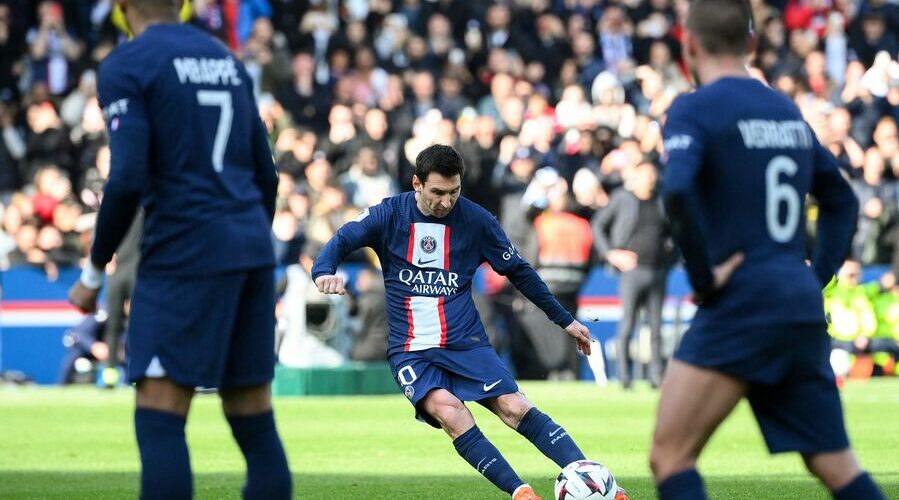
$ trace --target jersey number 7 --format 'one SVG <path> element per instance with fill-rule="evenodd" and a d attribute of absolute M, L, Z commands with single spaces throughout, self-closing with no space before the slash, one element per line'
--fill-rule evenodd
<path fill-rule="evenodd" d="M 231 93 L 227 91 L 200 90 L 196 92 L 199 105 L 206 106 L 220 107 L 220 114 L 213 145 L 212 156 L 211 160 L 214 170 L 219 173 L 223 172 L 224 164 L 224 157 L 229 138 L 231 132 L 233 117 L 233 106 Z"/>

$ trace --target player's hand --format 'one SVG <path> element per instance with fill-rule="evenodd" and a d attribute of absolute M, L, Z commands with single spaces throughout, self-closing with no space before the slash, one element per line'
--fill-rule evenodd
<path fill-rule="evenodd" d="M 323 275 L 316 278 L 315 283 L 319 291 L 324 294 L 335 294 L 344 295 L 346 292 L 344 278 L 334 275 Z"/>
<path fill-rule="evenodd" d="M 586 355 L 590 355 L 591 349 L 591 345 L 590 341 L 591 339 L 589 331 L 585 326 L 576 320 L 575 320 L 565 328 L 566 333 L 575 339 L 579 351 Z"/>
<path fill-rule="evenodd" d="M 701 305 L 709 300 L 709 299 L 726 286 L 735 270 L 743 263 L 745 255 L 741 252 L 737 252 L 731 256 L 726 260 L 712 269 L 714 280 L 713 287 L 709 290 L 703 293 L 694 293 L 692 299 L 697 305 Z"/>
<path fill-rule="evenodd" d="M 626 250 L 617 249 L 613 250 L 610 250 L 607 255 L 607 261 L 621 272 L 629 272 L 637 267 L 638 258 L 635 252 Z"/>
<path fill-rule="evenodd" d="M 94 313 L 97 309 L 97 300 L 100 290 L 86 287 L 79 279 L 69 290 L 68 297 L 70 303 L 85 313 Z"/>

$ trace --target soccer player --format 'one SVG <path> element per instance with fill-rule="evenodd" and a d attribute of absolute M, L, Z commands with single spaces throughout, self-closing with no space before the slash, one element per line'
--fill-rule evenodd
<path fill-rule="evenodd" d="M 585 355 L 590 353 L 589 330 L 571 316 L 550 293 L 545 284 L 509 241 L 496 219 L 483 208 L 459 195 L 464 169 L 462 157 L 450 146 L 432 145 L 417 155 L 412 184 L 415 191 L 388 198 L 344 225 L 320 252 L 311 273 L 320 292 L 345 294 L 343 278 L 335 274 L 341 260 L 360 247 L 371 247 L 380 257 L 386 289 L 389 330 L 388 360 L 398 386 L 414 406 L 419 419 L 448 433 L 458 453 L 496 486 L 518 500 L 539 499 L 531 487 L 523 482 L 496 448 L 480 431 L 464 401 L 477 401 L 526 438 L 561 468 L 585 457 L 568 433 L 528 401 L 492 348 L 471 297 L 472 280 L 478 267 L 485 261 L 502 274 L 571 336 Z"/>
<path fill-rule="evenodd" d="M 109 129 L 112 165 L 98 217 L 90 261 L 69 294 L 71 302 L 86 311 L 94 311 L 105 268 L 133 220 L 139 204 L 146 210 L 141 252 L 129 330 L 128 377 L 136 386 L 135 427 L 142 465 L 141 499 L 191 499 L 193 486 L 184 429 L 195 386 L 218 387 L 224 412 L 248 466 L 243 494 L 246 499 L 290 499 L 293 484 L 272 412 L 270 390 L 274 367 L 274 256 L 270 236 L 277 179 L 265 132 L 254 101 L 251 81 L 244 68 L 223 45 L 192 26 L 178 23 L 181 0 L 116 0 L 135 39 L 115 49 L 100 66 L 98 91 Z"/>
<path fill-rule="evenodd" d="M 683 337 L 663 383 L 650 461 L 661 500 L 707 498 L 696 468 L 697 457 L 713 432 L 744 396 L 749 400 L 770 452 L 799 451 L 807 467 L 839 499 L 878 499 L 884 496 L 859 466 L 849 446 L 834 376 L 829 365 L 830 342 L 824 320 L 822 290 L 848 252 L 859 205 L 832 156 L 820 145 L 794 103 L 749 76 L 743 57 L 754 45 L 751 29 L 751 11 L 746 0 L 695 0 L 690 5 L 683 44 L 686 61 L 701 88 L 675 100 L 668 112 L 664 133 L 667 158 L 663 195 L 676 239 L 682 250 L 699 308 L 688 332 Z M 810 193 L 821 205 L 812 265 L 805 264 L 804 200 Z"/>

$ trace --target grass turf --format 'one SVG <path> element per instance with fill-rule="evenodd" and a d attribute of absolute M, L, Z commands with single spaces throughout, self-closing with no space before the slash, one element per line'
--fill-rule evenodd
<path fill-rule="evenodd" d="M 294 474 L 296 496 L 309 499 L 497 499 L 506 498 L 457 456 L 445 434 L 412 420 L 410 405 L 399 395 L 384 397 L 353 397 L 282 399 L 275 401 L 278 422 Z M 90 388 L 0 388 L 0 499 L 135 499 L 140 466 L 132 430 L 132 390 L 102 391 Z M 614 388 L 599 389 L 587 383 L 523 383 L 522 387 L 534 402 L 569 431 L 589 458 L 606 463 L 633 498 L 656 498 L 646 462 L 658 394 L 643 388 L 628 394 Z M 806 474 L 797 455 L 769 456 L 745 402 L 714 436 L 699 465 L 712 498 L 733 499 L 767 498 L 826 499 L 829 494 Z M 879 380 L 850 384 L 843 393 L 850 435 L 865 467 L 872 472 L 890 498 L 899 498 L 899 380 Z M 188 427 L 197 499 L 239 498 L 244 463 L 213 395 L 201 395 L 195 401 Z M 524 479 L 546 498 L 552 498 L 553 479 L 559 470 L 526 441 L 481 408 L 472 408 L 480 426 Z"/>

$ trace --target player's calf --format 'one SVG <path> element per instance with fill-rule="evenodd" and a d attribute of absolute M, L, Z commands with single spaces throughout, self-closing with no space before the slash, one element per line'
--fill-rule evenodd
<path fill-rule="evenodd" d="M 823 484 L 831 491 L 834 498 L 838 500 L 856 499 L 861 500 L 879 500 L 885 498 L 883 494 L 867 473 L 862 470 L 851 450 L 847 449 L 841 451 L 820 453 L 809 455 L 803 455 L 806 466 L 810 472 L 820 479 Z"/>
<path fill-rule="evenodd" d="M 270 386 L 267 384 L 245 388 L 221 390 L 220 394 L 227 420 L 232 429 L 232 433 L 246 460 L 247 466 L 247 480 L 242 492 L 246 500 L 280 499 L 289 499 L 292 495 L 292 479 L 282 443 L 278 435 L 271 405 Z"/>

